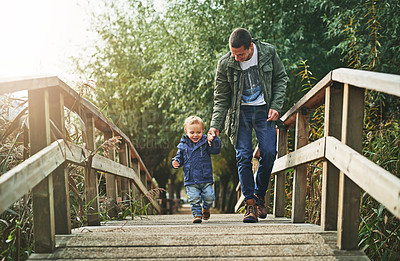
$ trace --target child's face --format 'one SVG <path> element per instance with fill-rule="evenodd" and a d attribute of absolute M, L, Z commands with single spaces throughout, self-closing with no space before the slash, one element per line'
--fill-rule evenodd
<path fill-rule="evenodd" d="M 186 135 L 187 135 L 192 142 L 196 143 L 202 138 L 203 130 L 203 126 L 200 124 L 195 123 L 195 124 L 188 125 L 185 130 Z"/>

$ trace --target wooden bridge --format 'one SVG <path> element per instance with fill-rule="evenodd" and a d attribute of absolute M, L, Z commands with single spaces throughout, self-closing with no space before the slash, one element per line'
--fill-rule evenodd
<path fill-rule="evenodd" d="M 148 219 L 138 219 L 120 222 L 101 223 L 99 213 L 98 178 L 97 172 L 106 173 L 106 193 L 111 199 L 116 200 L 119 196 L 135 194 L 151 205 L 151 214 L 160 213 L 160 207 L 148 191 L 155 187 L 151 176 L 129 139 L 94 106 L 55 76 L 44 76 L 29 78 L 0 80 L 0 94 L 28 90 L 29 131 L 25 133 L 25 145 L 30 147 L 30 157 L 0 177 L 0 214 L 27 193 L 32 193 L 33 201 L 35 252 L 31 259 L 118 259 L 140 258 L 145 259 L 207 258 L 212 259 L 244 258 L 290 260 L 294 259 L 353 260 L 367 258 L 358 249 L 359 214 L 361 189 L 368 193 L 400 219 L 400 179 L 362 156 L 362 133 L 365 89 L 374 90 L 400 97 L 400 76 L 347 69 L 337 69 L 327 75 L 280 119 L 285 123 L 279 128 L 278 155 L 273 171 L 275 175 L 273 215 L 257 224 L 243 224 L 239 215 L 212 215 L 211 221 L 195 226 L 190 223 L 191 215 L 150 215 Z M 71 230 L 69 203 L 68 182 L 66 168 L 66 163 L 85 166 L 85 188 L 86 198 L 90 205 L 87 212 L 88 227 Z M 306 186 L 307 163 L 324 159 L 321 207 L 321 226 L 305 224 Z M 72 143 L 65 138 L 64 107 L 78 116 L 84 124 L 84 147 Z M 309 113 L 325 103 L 325 122 L 324 137 L 309 144 L 308 136 Z M 95 129 L 99 130 L 104 140 L 117 136 L 123 137 L 117 159 L 112 152 L 106 157 L 99 154 L 95 147 Z M 292 196 L 292 219 L 284 219 L 286 170 L 295 167 Z M 288 130 L 295 126 L 295 150 L 287 154 Z M 238 198 L 237 208 L 244 199 Z M 121 183 L 116 182 L 116 177 L 121 178 Z"/>

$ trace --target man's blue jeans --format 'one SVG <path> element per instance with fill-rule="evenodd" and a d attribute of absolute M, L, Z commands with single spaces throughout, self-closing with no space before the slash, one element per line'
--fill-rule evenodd
<path fill-rule="evenodd" d="M 276 143 L 277 139 L 276 136 L 275 121 L 267 121 L 268 113 L 266 105 L 257 106 L 241 105 L 237 142 L 235 147 L 239 178 L 241 185 L 242 192 L 246 200 L 251 199 L 256 199 L 255 194 L 259 197 L 264 197 L 269 183 L 271 173 L 276 156 Z M 254 128 L 259 145 L 260 158 L 258 167 L 255 178 L 253 175 L 252 166 L 253 151 L 252 140 L 252 131 Z"/>
<path fill-rule="evenodd" d="M 197 216 L 202 217 L 202 208 L 206 209 L 210 209 L 215 199 L 214 191 L 212 185 L 212 183 L 200 183 L 202 184 L 187 185 L 186 188 L 187 193 L 193 216 L 195 217 Z M 201 202 L 202 204 L 204 206 L 201 206 Z"/>

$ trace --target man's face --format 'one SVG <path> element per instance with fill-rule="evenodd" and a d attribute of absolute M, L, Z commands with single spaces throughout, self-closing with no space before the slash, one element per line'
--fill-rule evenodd
<path fill-rule="evenodd" d="M 235 58 L 236 61 L 243 62 L 249 60 L 252 56 L 254 51 L 254 47 L 252 42 L 249 48 L 250 49 L 245 49 L 243 45 L 239 48 L 235 48 L 230 46 L 231 56 Z"/>

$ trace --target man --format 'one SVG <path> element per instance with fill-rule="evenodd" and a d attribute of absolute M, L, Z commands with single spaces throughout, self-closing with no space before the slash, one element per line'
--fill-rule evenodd
<path fill-rule="evenodd" d="M 209 140 L 218 135 L 224 126 L 227 134 L 235 148 L 239 178 L 246 205 L 246 212 L 243 219 L 244 223 L 253 223 L 258 222 L 258 217 L 266 218 L 267 212 L 265 205 L 265 195 L 276 154 L 276 137 L 275 122 L 278 118 L 283 105 L 286 88 L 287 76 L 283 65 L 272 45 L 252 39 L 250 32 L 242 28 L 238 28 L 231 33 L 229 40 L 230 51 L 219 60 L 215 79 L 214 100 L 213 114 L 208 134 Z M 254 128 L 259 145 L 260 158 L 255 180 L 252 171 L 252 132 Z"/>

